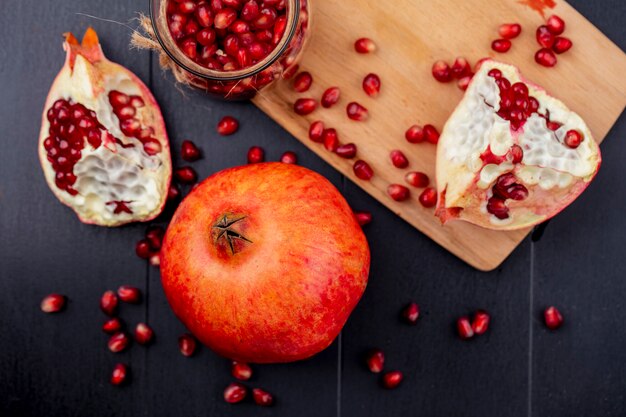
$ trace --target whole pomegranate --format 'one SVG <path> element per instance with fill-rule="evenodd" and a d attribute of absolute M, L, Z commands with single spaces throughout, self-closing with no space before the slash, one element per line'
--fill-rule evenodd
<path fill-rule="evenodd" d="M 336 337 L 364 292 L 367 283 L 370 259 L 367 241 L 348 204 L 335 187 L 320 175 L 297 165 L 277 163 L 261 163 L 223 170 L 203 181 L 179 206 L 167 230 L 163 245 L 161 263 L 162 283 L 169 302 L 175 313 L 198 339 L 223 356 L 242 362 L 266 363 L 295 361 L 307 358 L 326 348 Z"/>
<path fill-rule="evenodd" d="M 557 214 L 578 197 L 595 177 L 601 162 L 600 150 L 589 129 L 581 117 L 567 108 L 562 102 L 551 96 L 542 88 L 524 79 L 516 67 L 491 60 L 484 60 L 474 76 L 462 100 L 444 127 L 437 149 L 437 180 L 439 199 L 436 213 L 444 222 L 457 218 L 491 229 L 510 230 L 533 226 Z"/>
<path fill-rule="evenodd" d="M 39 140 L 39 155 L 46 180 L 57 198 L 73 209 L 82 222 L 108 226 L 116 226 L 135 221 L 147 221 L 159 215 L 166 201 L 171 175 L 171 162 L 168 139 L 160 110 L 152 94 L 140 79 L 127 69 L 106 59 L 102 51 L 96 32 L 89 27 L 81 43 L 70 33 L 65 35 L 66 62 L 51 87 L 45 104 Z"/>

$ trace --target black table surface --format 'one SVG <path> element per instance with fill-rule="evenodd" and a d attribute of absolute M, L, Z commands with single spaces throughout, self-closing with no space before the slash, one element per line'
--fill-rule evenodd
<path fill-rule="evenodd" d="M 251 104 L 214 102 L 199 92 L 176 89 L 171 74 L 163 74 L 151 53 L 129 49 L 130 28 L 110 21 L 124 22 L 135 28 L 137 11 L 147 12 L 148 0 L 25 0 L 2 2 L 0 33 L 5 43 L 0 49 L 0 122 L 3 147 L 0 154 L 0 416 L 321 416 L 626 416 L 626 267 L 625 238 L 626 178 L 624 174 L 626 119 L 622 115 L 602 146 L 604 162 L 597 179 L 579 199 L 551 222 L 539 239 L 526 238 L 500 268 L 487 274 L 474 270 L 411 227 L 326 164 Z M 52 80 L 64 61 L 60 33 L 71 30 L 80 35 L 89 24 L 98 30 L 107 56 L 131 69 L 150 86 L 163 110 L 175 152 L 187 137 L 199 144 L 206 157 L 193 165 L 203 177 L 224 168 L 245 163 L 246 150 L 254 144 L 265 147 L 269 160 L 277 160 L 284 150 L 296 151 L 301 164 L 325 175 L 341 190 L 353 208 L 371 210 L 375 221 L 365 228 L 373 256 L 368 289 L 339 337 L 328 349 L 310 360 L 292 364 L 255 366 L 251 386 L 261 386 L 277 395 L 277 405 L 264 410 L 250 402 L 232 406 L 222 400 L 223 389 L 230 381 L 229 362 L 204 348 L 190 360 L 179 354 L 176 340 L 185 329 L 172 313 L 161 289 L 159 271 L 134 255 L 134 243 L 142 237 L 147 225 L 138 224 L 112 229 L 84 225 L 52 195 L 43 178 L 36 153 L 42 105 Z M 115 356 L 106 349 L 106 338 L 100 329 L 104 316 L 97 306 L 102 292 L 122 284 L 138 285 L 145 293 L 145 302 L 138 306 L 123 305 L 122 315 L 129 324 L 147 320 L 156 332 L 156 343 L 148 348 L 137 346 Z M 626 6 L 623 0 L 575 1 L 570 2 L 623 49 L 626 45 Z M 373 346 L 386 351 L 388 369 L 403 370 L 406 381 L 395 391 L 386 391 L 363 365 L 362 354 Z M 454 319 L 481 308 L 493 314 L 489 333 L 469 342 L 460 341 L 454 332 Z M 59 315 L 44 315 L 39 308 L 40 299 L 49 292 L 62 292 L 70 298 L 67 310 Z M 113 365 L 120 360 L 131 364 L 133 383 L 120 389 L 107 382 Z M 542 323 L 542 309 L 554 303 L 565 317 L 565 325 L 555 333 L 547 330 Z M 419 303 L 423 311 L 418 326 L 407 326 L 398 320 L 399 309 L 411 299 Z M 242 121 L 238 134 L 224 139 L 215 133 L 216 122 L 229 113 Z M 167 215 L 155 223 L 166 225 Z"/>

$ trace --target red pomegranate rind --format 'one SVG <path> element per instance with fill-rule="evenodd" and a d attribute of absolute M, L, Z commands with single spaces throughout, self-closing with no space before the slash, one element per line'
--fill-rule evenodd
<path fill-rule="evenodd" d="M 437 150 L 437 179 L 439 198 L 436 214 L 444 222 L 455 219 L 461 219 L 491 229 L 512 230 L 533 226 L 554 216 L 577 198 L 595 177 L 601 162 L 600 151 L 589 129 L 581 118 L 540 87 L 524 79 L 516 67 L 487 59 L 482 64 L 470 84 L 463 99 L 444 127 Z M 578 147 L 572 148 L 565 143 L 566 131 L 579 131 L 583 138 Z"/>
<path fill-rule="evenodd" d="M 46 180 L 54 194 L 61 202 L 74 210 L 82 222 L 107 226 L 117 226 L 136 221 L 148 221 L 160 214 L 165 204 L 171 178 L 171 163 L 169 145 L 164 123 L 157 103 L 148 89 L 139 78 L 121 65 L 111 62 L 104 56 L 95 31 L 89 28 L 80 44 L 71 33 L 65 35 L 66 62 L 53 83 L 45 104 L 39 140 L 39 156 Z"/>

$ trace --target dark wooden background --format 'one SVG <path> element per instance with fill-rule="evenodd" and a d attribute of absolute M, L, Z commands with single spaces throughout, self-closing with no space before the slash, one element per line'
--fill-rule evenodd
<path fill-rule="evenodd" d="M 482 274 L 463 263 L 398 218 L 328 166 L 249 103 L 220 103 L 193 91 L 178 92 L 170 75 L 162 73 L 150 53 L 128 49 L 130 30 L 124 26 L 87 17 L 81 13 L 136 25 L 137 11 L 147 12 L 148 0 L 2 1 L 0 8 L 0 141 L 0 416 L 9 416 L 316 416 L 626 416 L 626 238 L 626 179 L 624 174 L 626 119 L 622 116 L 602 147 L 604 162 L 598 177 L 585 194 L 549 224 L 540 240 L 526 239 L 497 271 Z M 179 355 L 176 339 L 185 330 L 170 311 L 160 285 L 159 272 L 134 255 L 134 243 L 144 235 L 145 224 L 110 229 L 81 225 L 70 210 L 58 203 L 46 185 L 38 162 L 36 146 L 42 108 L 48 87 L 63 62 L 60 33 L 69 30 L 80 33 L 90 24 L 97 29 L 108 57 L 129 67 L 147 82 L 161 104 L 175 151 L 187 137 L 199 145 L 206 157 L 193 165 L 203 177 L 226 167 L 244 163 L 249 146 L 263 145 L 270 160 L 276 160 L 284 150 L 296 150 L 302 165 L 324 174 L 340 189 L 354 208 L 372 210 L 375 220 L 366 229 L 373 257 L 369 287 L 338 340 L 327 350 L 309 361 L 285 365 L 256 366 L 252 385 L 264 387 L 277 395 L 278 403 L 273 409 L 262 409 L 250 403 L 231 406 L 222 401 L 222 389 L 231 381 L 228 362 L 204 348 L 191 360 Z M 145 320 L 155 328 L 157 340 L 151 348 L 136 346 L 118 355 L 110 354 L 100 327 L 104 318 L 98 307 L 100 294 L 121 284 L 134 284 L 148 294 L 142 306 L 123 306 L 122 315 L 129 323 Z M 625 50 L 626 46 L 626 7 L 623 0 L 572 1 L 573 5 Z M 388 369 L 401 369 L 407 377 L 396 391 L 384 391 L 362 364 L 362 352 L 375 345 L 386 350 Z M 455 318 L 479 308 L 492 312 L 493 320 L 489 334 L 469 342 L 460 341 L 452 330 Z M 60 315 L 45 315 L 38 309 L 41 298 L 54 290 L 70 296 L 68 309 Z M 134 376 L 132 385 L 119 389 L 107 383 L 113 365 L 119 361 L 129 362 Z M 565 315 L 565 326 L 557 332 L 546 331 L 540 318 L 543 307 L 555 303 Z M 411 299 L 422 305 L 423 315 L 417 327 L 404 326 L 397 318 L 399 309 Z M 239 134 L 221 138 L 213 131 L 217 121 L 228 113 L 242 120 Z"/>

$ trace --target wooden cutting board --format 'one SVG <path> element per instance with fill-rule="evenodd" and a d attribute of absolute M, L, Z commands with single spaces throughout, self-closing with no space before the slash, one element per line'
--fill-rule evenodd
<path fill-rule="evenodd" d="M 404 138 L 405 130 L 413 124 L 431 123 L 441 129 L 463 94 L 454 83 L 442 85 L 431 77 L 431 66 L 438 58 L 451 62 L 460 54 L 474 63 L 481 58 L 490 56 L 519 66 L 526 77 L 543 86 L 584 118 L 599 142 L 603 139 L 626 105 L 626 55 L 587 20 L 562 0 L 552 9 L 545 9 L 546 17 L 555 12 L 566 21 L 566 35 L 574 42 L 573 49 L 559 57 L 558 65 L 550 70 L 534 63 L 534 53 L 538 48 L 534 33 L 545 18 L 528 4 L 552 4 L 553 0 L 462 0 L 397 0 L 390 2 L 371 0 L 312 0 L 313 36 L 299 68 L 312 72 L 315 82 L 307 93 L 297 94 L 287 81 L 255 98 L 254 103 L 317 154 L 394 212 L 451 252 L 479 270 L 493 270 L 504 260 L 528 233 L 529 229 L 510 232 L 491 231 L 459 221 L 443 227 L 430 209 L 422 208 L 417 199 L 421 190 L 414 189 L 410 201 L 396 203 L 385 194 L 388 183 L 402 183 L 407 170 L 420 170 L 435 178 L 435 144 L 409 144 Z M 309 124 L 316 120 L 323 120 L 327 127 L 336 127 L 342 143 L 355 142 L 358 147 L 358 157 L 370 163 L 376 172 L 374 178 L 368 182 L 354 177 L 351 161 L 340 158 L 308 139 Z M 305 118 L 294 114 L 292 104 L 299 97 L 319 98 L 328 86 L 339 86 L 342 91 L 341 101 L 331 109 L 319 108 Z M 491 41 L 497 38 L 497 27 L 503 22 L 517 22 L 523 25 L 523 32 L 507 54 L 497 54 L 490 49 Z M 382 94 L 376 99 L 367 97 L 361 87 L 363 77 L 372 71 L 382 78 Z M 367 122 L 353 122 L 346 117 L 346 104 L 356 100 L 369 109 L 370 117 Z M 354 40 L 364 36 L 372 38 L 379 46 L 375 54 L 363 55 L 354 52 Z M 391 149 L 401 149 L 409 157 L 410 167 L 406 170 L 395 169 L 388 160 Z"/>

